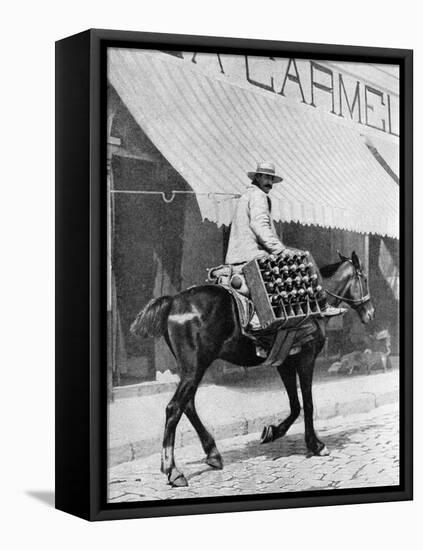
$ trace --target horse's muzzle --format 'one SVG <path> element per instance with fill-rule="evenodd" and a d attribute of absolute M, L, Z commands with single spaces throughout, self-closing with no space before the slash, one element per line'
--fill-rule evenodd
<path fill-rule="evenodd" d="M 375 310 L 372 304 L 367 304 L 367 305 L 364 311 L 362 311 L 360 316 L 363 323 L 366 324 L 375 319 Z"/>

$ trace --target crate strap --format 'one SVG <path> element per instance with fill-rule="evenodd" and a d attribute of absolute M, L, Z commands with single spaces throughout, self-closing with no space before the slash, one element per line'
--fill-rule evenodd
<path fill-rule="evenodd" d="M 263 366 L 280 366 L 285 360 L 294 342 L 296 336 L 297 330 L 279 330 L 276 335 L 274 343 L 268 357 L 262 365 Z"/>

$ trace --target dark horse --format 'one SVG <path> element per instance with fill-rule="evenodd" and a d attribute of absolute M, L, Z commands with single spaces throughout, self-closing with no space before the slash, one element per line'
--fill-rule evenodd
<path fill-rule="evenodd" d="M 169 484 L 180 487 L 188 484 L 184 475 L 176 467 L 174 457 L 175 432 L 181 416 L 184 412 L 198 434 L 206 456 L 206 461 L 211 467 L 219 469 L 223 467 L 222 459 L 213 437 L 204 426 L 195 408 L 195 394 L 206 370 L 215 359 L 219 358 L 244 367 L 258 365 L 265 360 L 257 356 L 254 342 L 242 334 L 234 298 L 226 289 L 218 285 L 209 284 L 190 288 L 172 296 L 164 296 L 150 301 L 133 322 L 130 332 L 141 337 L 151 336 L 156 337 L 163 336 L 176 360 L 180 379 L 177 389 L 166 409 L 166 419 L 163 443 L 161 470 L 167 476 Z M 278 425 L 264 428 L 261 442 L 272 441 L 283 436 L 300 414 L 300 403 L 298 399 L 296 377 L 298 373 L 303 401 L 305 429 L 305 441 L 309 452 L 318 455 L 328 454 L 326 447 L 318 438 L 314 430 L 313 417 L 312 380 L 315 361 L 324 344 L 324 334 L 319 329 L 314 339 L 303 346 L 298 354 L 288 356 L 278 370 L 288 394 L 291 409 L 289 416 Z M 333 305 L 345 302 L 355 309 L 363 323 L 367 323 L 375 316 L 368 289 L 367 281 L 357 256 L 354 251 L 350 259 L 340 255 L 341 262 L 321 268 L 324 286 Z"/>

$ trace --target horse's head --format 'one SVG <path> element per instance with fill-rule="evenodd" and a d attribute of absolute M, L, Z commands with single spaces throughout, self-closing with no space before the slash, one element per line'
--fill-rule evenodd
<path fill-rule="evenodd" d="M 367 277 L 362 268 L 361 263 L 356 253 L 353 251 L 351 258 L 347 258 L 338 252 L 341 261 L 336 269 L 330 277 L 330 288 L 326 288 L 328 295 L 336 299 L 337 303 L 344 302 L 357 312 L 362 322 L 365 324 L 374 319 L 375 311 L 371 300 Z M 322 273 L 323 277 L 325 276 L 323 268 Z"/>

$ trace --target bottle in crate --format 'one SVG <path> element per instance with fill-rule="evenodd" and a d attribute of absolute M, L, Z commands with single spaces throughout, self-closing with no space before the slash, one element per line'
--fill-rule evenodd
<path fill-rule="evenodd" d="M 267 282 L 265 282 L 265 286 L 268 293 L 268 294 L 272 294 L 274 292 L 275 288 L 275 283 L 271 281 Z"/>
<path fill-rule="evenodd" d="M 280 277 L 278 277 L 275 281 L 275 285 L 279 288 L 284 288 L 285 286 L 285 281 Z"/>
<path fill-rule="evenodd" d="M 279 301 L 280 301 L 279 295 L 275 294 L 274 294 L 270 296 L 270 302 L 273 308 L 279 305 Z"/>
<path fill-rule="evenodd" d="M 283 254 L 283 260 L 285 264 L 289 265 L 293 263 L 293 261 L 291 253 L 289 251 L 285 251 Z"/>
<path fill-rule="evenodd" d="M 272 271 L 271 271 L 270 267 L 266 267 L 264 271 L 262 271 L 262 275 L 264 280 L 266 281 L 271 280 L 272 275 Z"/>
<path fill-rule="evenodd" d="M 286 290 L 282 290 L 280 293 L 280 296 L 282 300 L 284 303 L 288 303 L 288 292 Z"/>

